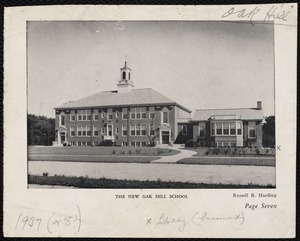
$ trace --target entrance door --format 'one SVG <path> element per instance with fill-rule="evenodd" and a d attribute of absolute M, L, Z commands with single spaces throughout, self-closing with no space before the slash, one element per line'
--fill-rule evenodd
<path fill-rule="evenodd" d="M 162 131 L 162 144 L 169 144 L 169 132 L 167 131 Z"/>
<path fill-rule="evenodd" d="M 65 132 L 60 132 L 60 135 L 61 143 L 64 143 L 66 139 Z"/>

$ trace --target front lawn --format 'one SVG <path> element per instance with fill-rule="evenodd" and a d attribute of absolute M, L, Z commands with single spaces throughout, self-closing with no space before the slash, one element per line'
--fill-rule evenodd
<path fill-rule="evenodd" d="M 49 156 L 45 155 L 46 156 L 29 156 L 28 160 L 31 161 L 49 161 L 70 162 L 97 162 L 118 163 L 150 163 L 151 161 L 159 159 L 159 157 L 151 156 L 103 156 L 87 155 L 83 156 L 69 155 L 64 156 L 62 155 L 53 155 Z"/>
<path fill-rule="evenodd" d="M 159 180 L 155 181 L 149 181 L 127 180 L 120 180 L 101 178 L 100 179 L 85 177 L 77 177 L 73 176 L 69 177 L 63 175 L 61 176 L 48 176 L 28 175 L 28 184 L 51 185 L 64 186 L 68 187 L 89 188 L 152 188 L 170 188 L 174 189 L 179 188 L 238 188 L 274 188 L 274 186 L 270 185 L 263 186 L 249 183 L 248 185 L 230 184 L 214 184 L 198 183 L 162 181 Z"/>
<path fill-rule="evenodd" d="M 128 155 L 137 156 L 135 155 L 144 156 L 165 156 L 178 154 L 180 152 L 177 150 L 164 148 L 142 147 L 106 147 L 102 146 L 90 147 L 91 146 L 83 147 L 71 146 L 63 147 L 59 147 L 37 146 L 28 146 L 28 155 L 86 155 Z"/>
<path fill-rule="evenodd" d="M 196 152 L 198 153 L 193 156 L 244 156 L 260 156 L 271 157 L 275 157 L 275 150 L 274 148 L 270 148 L 242 147 L 199 147 L 197 148 L 186 148 L 187 150 L 191 150 Z"/>
<path fill-rule="evenodd" d="M 245 157 L 209 157 L 201 156 L 203 157 L 184 158 L 177 162 L 177 163 L 182 164 L 191 164 L 210 165 L 237 165 L 258 166 L 275 166 L 276 161 L 274 157 Z"/>

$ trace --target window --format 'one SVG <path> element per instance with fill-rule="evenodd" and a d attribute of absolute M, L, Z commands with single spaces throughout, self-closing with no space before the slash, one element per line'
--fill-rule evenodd
<path fill-rule="evenodd" d="M 71 110 L 70 113 L 70 121 L 75 121 L 75 110 Z"/>
<path fill-rule="evenodd" d="M 74 146 L 76 145 L 76 142 L 71 142 L 71 145 Z"/>
<path fill-rule="evenodd" d="M 119 117 L 119 111 L 116 111 L 116 117 Z"/>
<path fill-rule="evenodd" d="M 169 113 L 167 112 L 163 112 L 163 123 L 169 123 Z"/>
<path fill-rule="evenodd" d="M 81 136 L 82 132 L 81 130 L 81 126 L 78 126 L 77 129 L 77 136 Z"/>
<path fill-rule="evenodd" d="M 135 146 L 135 142 L 131 142 L 131 146 Z"/>
<path fill-rule="evenodd" d="M 149 118 L 152 119 L 154 119 L 155 115 L 155 113 L 154 112 L 150 112 L 149 114 Z"/>
<path fill-rule="evenodd" d="M 102 110 L 101 115 L 102 120 L 104 117 L 105 119 L 105 114 Z"/>
<path fill-rule="evenodd" d="M 136 146 L 139 147 L 141 146 L 141 143 L 140 142 L 136 142 Z"/>
<path fill-rule="evenodd" d="M 75 128 L 76 127 L 72 126 L 70 128 L 70 135 L 71 137 L 75 136 Z"/>
<path fill-rule="evenodd" d="M 199 137 L 205 137 L 205 133 L 206 135 L 205 130 L 205 123 L 204 122 L 200 122 L 199 125 Z"/>
<path fill-rule="evenodd" d="M 146 142 L 141 142 L 143 148 L 144 147 L 146 146 Z"/>
<path fill-rule="evenodd" d="M 128 116 L 127 118 L 127 113 L 122 112 L 122 118 L 123 120 L 127 120 Z"/>
<path fill-rule="evenodd" d="M 229 122 L 223 122 L 223 135 L 229 135 Z"/>
<path fill-rule="evenodd" d="M 141 128 L 140 124 L 139 124 L 137 125 L 136 126 L 136 135 L 139 136 L 141 135 L 141 130 L 140 132 Z"/>
<path fill-rule="evenodd" d="M 136 128 L 135 130 L 135 125 L 131 125 L 130 128 L 131 133 L 130 131 L 132 137 L 133 136 L 135 135 Z"/>
<path fill-rule="evenodd" d="M 241 122 L 237 122 L 237 135 L 242 135 L 242 133 Z"/>
<path fill-rule="evenodd" d="M 136 119 L 141 119 L 141 109 L 139 108 L 137 108 L 135 109 L 136 113 Z"/>
<path fill-rule="evenodd" d="M 60 117 L 60 125 L 64 126 L 65 124 L 65 116 L 64 115 Z"/>
<path fill-rule="evenodd" d="M 183 126 L 182 127 L 182 135 L 187 135 L 187 126 L 185 125 Z"/>
<path fill-rule="evenodd" d="M 119 128 L 116 128 L 115 130 L 116 134 L 119 134 Z"/>
<path fill-rule="evenodd" d="M 222 122 L 216 122 L 216 134 L 218 135 L 222 135 Z"/>
<path fill-rule="evenodd" d="M 127 142 L 122 142 L 122 146 L 127 146 Z"/>
<path fill-rule="evenodd" d="M 154 136 L 155 134 L 155 132 L 153 128 L 153 125 L 149 125 L 149 128 L 150 132 L 149 130 L 150 134 L 149 132 L 150 136 Z"/>
<path fill-rule="evenodd" d="M 127 125 L 123 125 L 122 128 L 122 134 L 123 136 L 127 136 Z"/>
<path fill-rule="evenodd" d="M 104 134 L 105 132 L 105 128 L 103 126 L 101 129 L 101 134 Z"/>
<path fill-rule="evenodd" d="M 123 79 L 126 79 L 126 73 L 127 72 L 123 71 L 122 76 Z"/>
<path fill-rule="evenodd" d="M 82 126 L 81 129 L 82 127 L 82 136 L 86 136 L 86 126 Z"/>
<path fill-rule="evenodd" d="M 95 109 L 93 115 L 94 119 L 93 117 L 94 121 L 97 121 L 99 119 L 98 110 L 99 109 Z"/>
<path fill-rule="evenodd" d="M 145 125 L 141 125 L 141 135 L 144 136 L 146 135 L 146 126 Z"/>
<path fill-rule="evenodd" d="M 110 121 L 113 117 L 113 114 L 111 113 L 109 113 L 108 118 Z"/>
<path fill-rule="evenodd" d="M 128 74 L 128 78 L 130 81 L 130 71 Z"/>
<path fill-rule="evenodd" d="M 236 123 L 234 122 L 230 122 L 230 135 L 236 135 Z"/>
<path fill-rule="evenodd" d="M 249 138 L 255 138 L 256 137 L 255 130 L 255 126 L 249 126 L 248 129 L 248 134 Z"/>
<path fill-rule="evenodd" d="M 94 136 L 98 136 L 98 127 L 95 127 L 94 125 L 93 130 L 93 134 Z"/>
<path fill-rule="evenodd" d="M 91 127 L 89 126 L 87 126 L 87 136 L 91 136 Z"/>
<path fill-rule="evenodd" d="M 146 109 L 145 108 L 141 108 L 141 111 L 142 119 L 146 119 Z"/>
<path fill-rule="evenodd" d="M 78 142 L 78 146 L 81 146 L 83 144 L 80 142 Z"/>
<path fill-rule="evenodd" d="M 87 120 L 91 120 L 91 110 L 78 110 L 77 113 L 77 120 L 79 121 L 83 120 L 83 121 Z"/>
<path fill-rule="evenodd" d="M 135 119 L 136 117 L 136 113 L 135 112 L 131 112 L 131 119 Z"/>

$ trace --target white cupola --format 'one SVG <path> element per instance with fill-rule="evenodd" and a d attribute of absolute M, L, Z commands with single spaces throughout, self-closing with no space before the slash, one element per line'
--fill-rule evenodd
<path fill-rule="evenodd" d="M 131 80 L 131 69 L 127 67 L 127 63 L 125 60 L 125 64 L 123 68 L 120 68 L 120 81 L 119 79 L 117 86 L 118 84 L 118 93 L 122 93 L 130 91 L 134 85 L 132 81 Z"/>

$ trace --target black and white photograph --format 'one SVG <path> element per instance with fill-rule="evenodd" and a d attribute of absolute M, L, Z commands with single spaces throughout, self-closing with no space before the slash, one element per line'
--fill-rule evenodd
<path fill-rule="evenodd" d="M 28 188 L 272 188 L 276 188 L 275 127 L 274 36 L 274 22 L 256 23 L 213 21 L 28 21 L 27 26 L 28 141 Z"/>
<path fill-rule="evenodd" d="M 294 238 L 296 234 L 296 211 L 297 67 L 297 3 L 279 4 L 185 5 L 58 5 L 6 7 L 4 13 L 4 157 L 3 232 L 5 237 L 78 238 Z"/>

